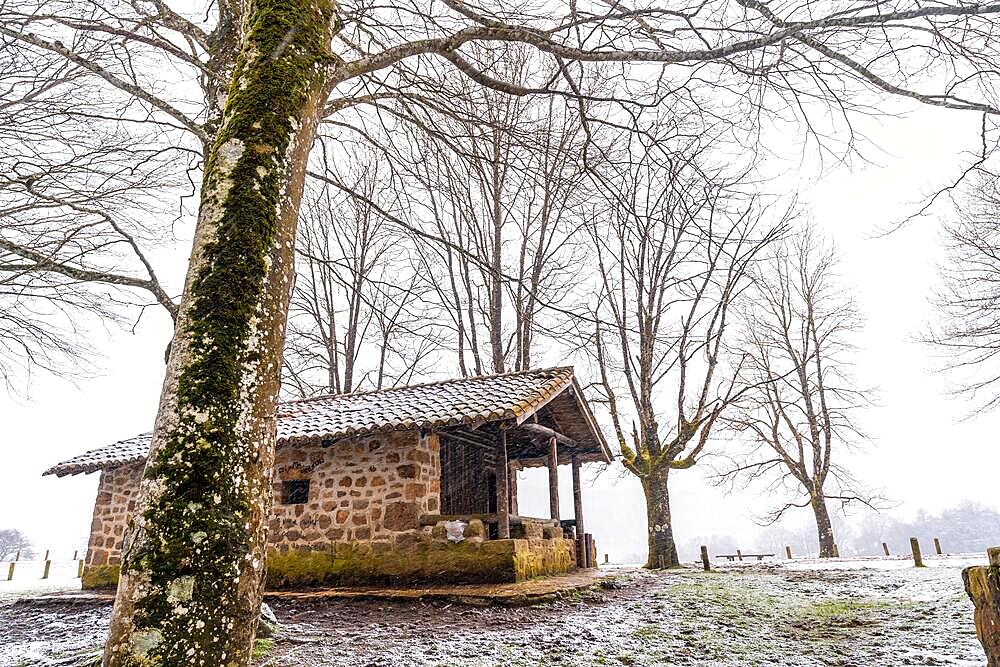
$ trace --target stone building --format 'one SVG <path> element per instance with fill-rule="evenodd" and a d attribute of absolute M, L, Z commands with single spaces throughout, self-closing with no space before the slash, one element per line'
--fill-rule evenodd
<path fill-rule="evenodd" d="M 593 552 L 583 524 L 580 467 L 586 462 L 610 462 L 610 452 L 570 366 L 447 381 L 347 395 L 319 397 L 281 403 L 278 414 L 278 438 L 273 477 L 273 503 L 269 529 L 268 586 L 272 588 L 359 583 L 505 582 L 592 565 Z M 145 434 L 76 456 L 45 471 L 58 476 L 101 472 L 84 571 L 84 587 L 112 586 L 117 580 L 121 549 L 128 521 L 136 506 L 139 485 L 151 435 Z M 535 518 L 518 515 L 516 469 L 547 465 L 550 479 L 550 517 Z M 572 520 L 559 520 L 558 464 L 572 466 L 576 515 Z"/>

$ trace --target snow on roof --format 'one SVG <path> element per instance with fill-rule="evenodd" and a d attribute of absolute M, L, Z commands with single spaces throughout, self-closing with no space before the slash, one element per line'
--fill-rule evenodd
<path fill-rule="evenodd" d="M 462 425 L 478 425 L 489 422 L 511 419 L 522 421 L 568 388 L 575 387 L 572 367 L 557 367 L 488 376 L 456 379 L 374 391 L 316 397 L 281 403 L 278 410 L 278 445 L 326 442 L 340 438 L 378 432 L 421 429 L 433 430 Z M 147 433 L 92 450 L 51 467 L 42 474 L 60 476 L 91 472 L 144 460 L 148 453 L 151 433 Z M 578 389 L 574 393 L 578 409 L 597 451 L 607 454 L 607 445 Z"/>

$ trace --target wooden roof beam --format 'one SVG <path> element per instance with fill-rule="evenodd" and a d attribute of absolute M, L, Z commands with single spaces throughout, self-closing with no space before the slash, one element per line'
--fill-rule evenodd
<path fill-rule="evenodd" d="M 529 433 L 540 438 L 555 438 L 558 445 L 576 448 L 578 444 L 576 441 L 555 430 L 536 423 L 521 423 L 515 429 Z"/>

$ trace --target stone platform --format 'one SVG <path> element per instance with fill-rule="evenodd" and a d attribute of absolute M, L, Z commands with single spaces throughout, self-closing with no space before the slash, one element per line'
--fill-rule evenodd
<path fill-rule="evenodd" d="M 611 578 L 610 574 L 594 569 L 587 569 L 564 574 L 541 577 L 515 583 L 491 584 L 441 585 L 421 587 L 338 587 L 293 591 L 271 591 L 265 593 L 265 600 L 301 600 L 376 599 L 400 601 L 417 600 L 426 601 L 430 600 L 445 601 L 478 606 L 519 606 L 552 602 L 562 597 L 600 585 L 602 580 Z"/>
<path fill-rule="evenodd" d="M 614 579 L 610 573 L 593 568 L 560 575 L 541 577 L 515 583 L 490 584 L 443 585 L 420 587 L 337 587 L 302 590 L 269 591 L 264 594 L 265 601 L 277 600 L 330 601 L 349 599 L 371 599 L 401 601 L 441 601 L 478 606 L 522 606 L 547 603 L 601 585 L 602 581 Z M 18 600 L 17 604 L 40 607 L 73 604 L 111 604 L 114 599 L 114 590 L 104 589 L 50 593 L 35 597 Z"/>

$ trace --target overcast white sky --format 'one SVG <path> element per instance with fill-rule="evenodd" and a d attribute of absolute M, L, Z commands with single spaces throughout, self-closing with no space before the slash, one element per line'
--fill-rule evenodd
<path fill-rule="evenodd" d="M 795 185 L 815 219 L 836 243 L 844 259 L 844 283 L 854 288 L 867 323 L 856 374 L 863 386 L 877 386 L 879 406 L 868 413 L 864 424 L 874 440 L 869 449 L 844 460 L 860 478 L 899 504 L 893 512 L 909 515 L 921 508 L 936 512 L 968 498 L 1000 509 L 994 483 L 1000 452 L 994 441 L 1000 415 L 985 415 L 959 423 L 969 408 L 946 397 L 942 378 L 932 373 L 930 351 L 912 340 L 932 314 L 926 300 L 937 278 L 935 264 L 940 258 L 939 228 L 933 219 L 916 222 L 887 238 L 872 239 L 874 229 L 904 216 L 921 196 L 957 173 L 965 152 L 976 147 L 976 116 L 922 108 L 906 118 L 865 124 L 865 130 L 884 150 L 876 165 L 837 169 L 812 180 L 808 168 L 799 172 L 810 178 Z M 113 331 L 92 342 L 103 352 L 100 375 L 74 385 L 51 377 L 35 376 L 27 401 L 0 394 L 0 527 L 23 528 L 41 549 L 54 548 L 54 557 L 69 558 L 73 549 L 85 547 L 98 475 L 57 478 L 40 476 L 44 468 L 78 453 L 150 429 L 161 385 L 163 350 L 170 334 L 166 316 L 156 311 L 144 319 L 135 334 Z M 752 517 L 765 509 L 767 500 L 750 493 L 728 496 L 705 483 L 704 472 L 696 468 L 673 475 L 672 500 L 677 538 L 729 533 L 750 541 L 756 529 Z M 585 491 L 587 518 L 600 550 L 619 557 L 644 551 L 646 525 L 638 483 L 609 471 Z M 542 470 L 522 475 L 522 513 L 546 515 Z M 568 470 L 563 471 L 565 515 L 572 515 Z M 175 258 L 177 276 L 182 273 L 186 249 Z M 808 523 L 808 515 L 793 517 L 792 523 Z"/>

